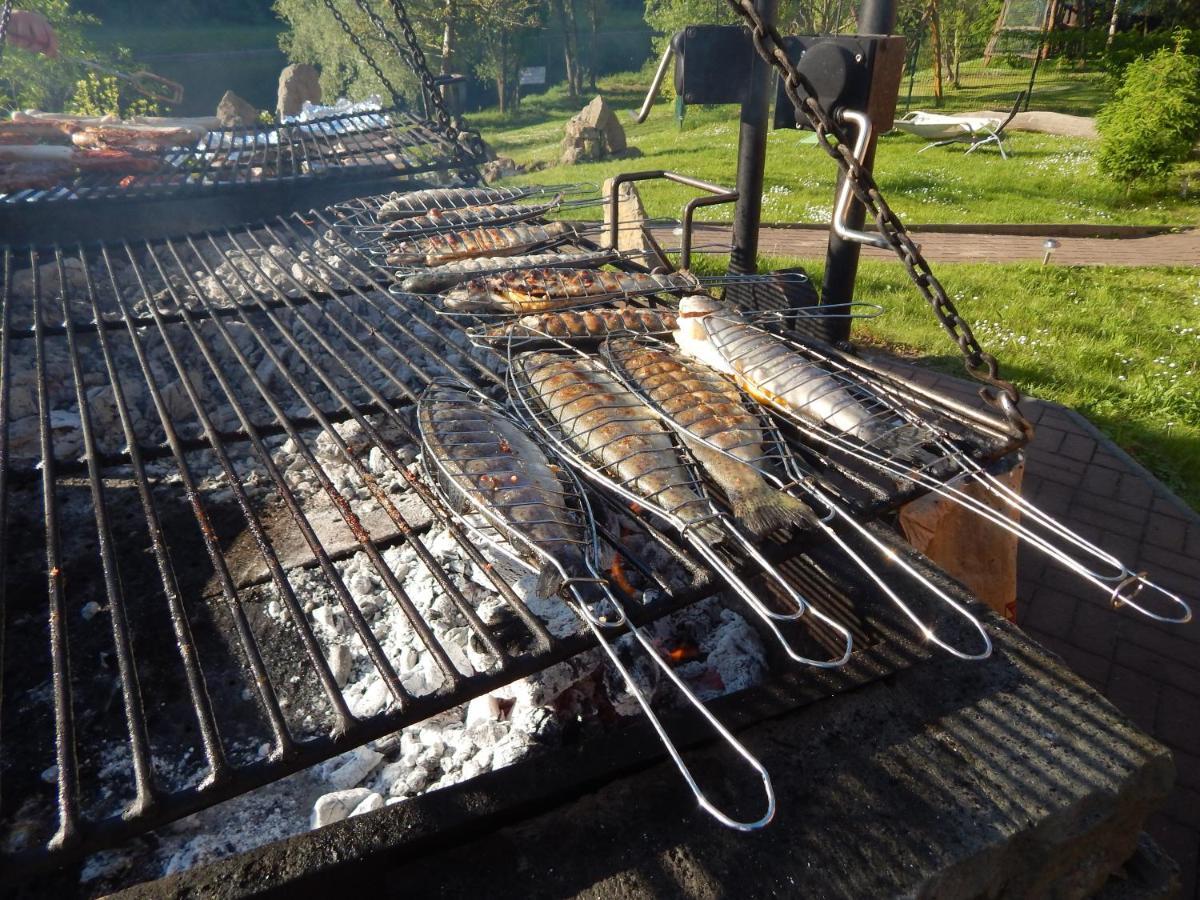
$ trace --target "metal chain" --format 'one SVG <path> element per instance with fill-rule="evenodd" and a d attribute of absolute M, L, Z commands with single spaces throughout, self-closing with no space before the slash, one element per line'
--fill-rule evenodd
<path fill-rule="evenodd" d="M 359 51 L 362 56 L 375 75 L 392 96 L 392 101 L 395 106 L 401 107 L 405 105 L 403 96 L 384 74 L 375 61 L 373 56 L 368 50 L 338 8 L 333 0 L 324 0 L 324 4 L 347 36 Z"/>
<path fill-rule="evenodd" d="M 421 80 L 423 92 L 427 98 L 427 111 L 431 104 L 438 121 L 429 123 L 450 141 L 454 149 L 452 161 L 453 166 L 468 183 L 477 183 L 478 175 L 474 168 L 478 163 L 481 154 L 467 144 L 478 141 L 478 136 L 470 132 L 459 132 L 455 127 L 434 82 L 422 50 L 403 6 L 398 0 L 392 0 L 392 8 L 404 32 L 408 50 L 402 46 L 380 17 L 367 6 L 364 0 L 355 0 L 356 4 L 368 17 L 383 39 L 400 55 L 404 58 Z M 402 108 L 407 106 L 401 93 L 386 77 L 367 48 L 340 11 L 333 0 L 323 0 L 333 17 L 358 50 L 375 75 L 391 94 L 395 105 Z"/>
<path fill-rule="evenodd" d="M 432 112 L 439 125 L 450 133 L 454 132 L 450 114 L 442 96 L 436 85 L 415 31 L 402 0 L 389 0 L 390 7 L 400 26 L 407 44 L 413 68 L 420 79 L 427 98 L 427 103 L 433 107 Z"/>
<path fill-rule="evenodd" d="M 884 199 L 871 173 L 858 162 L 844 133 L 829 111 L 822 107 L 787 55 L 782 36 L 775 27 L 764 22 L 750 0 L 727 0 L 730 6 L 748 23 L 756 50 L 764 60 L 778 71 L 788 97 L 814 130 L 819 144 L 834 161 L 848 182 L 855 197 L 873 216 L 878 230 L 900 259 L 917 289 L 928 303 L 939 322 L 962 353 L 966 370 L 974 377 L 996 390 L 981 389 L 980 394 L 986 402 L 1001 409 L 1007 420 L 1028 438 L 1032 436 L 1032 426 L 1019 410 L 1020 393 L 1012 383 L 1000 377 L 997 359 L 983 350 L 967 322 L 963 319 L 900 219 Z"/>
<path fill-rule="evenodd" d="M 2 58 L 3 51 L 6 41 L 8 28 L 13 6 L 13 0 L 3 0 L 3 4 L 0 8 L 0 58 Z"/>
<path fill-rule="evenodd" d="M 469 129 L 459 129 L 454 123 L 441 93 L 438 89 L 415 31 L 402 0 L 389 0 L 393 13 L 400 25 L 410 52 L 413 68 L 421 79 L 424 93 L 427 99 L 427 111 L 431 107 L 438 124 L 452 141 L 455 148 L 455 161 L 459 166 L 460 175 L 473 184 L 479 180 L 474 168 L 482 160 L 484 147 L 481 135 Z"/>

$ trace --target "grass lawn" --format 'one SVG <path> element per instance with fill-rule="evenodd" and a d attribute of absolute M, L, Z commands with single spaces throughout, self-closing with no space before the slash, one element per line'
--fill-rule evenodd
<path fill-rule="evenodd" d="M 1030 69 L 1009 68 L 997 65 L 984 67 L 982 59 L 965 60 L 961 65 L 959 87 L 954 88 L 948 79 L 944 79 L 941 108 L 946 110 L 1011 109 L 1018 93 L 1029 89 Z M 1101 105 L 1111 97 L 1111 91 L 1103 73 L 1078 71 L 1068 68 L 1060 68 L 1052 63 L 1041 64 L 1036 74 L 1031 105 L 1032 109 L 1093 116 Z M 913 73 L 910 96 L 910 80 L 907 72 L 901 83 L 898 110 L 939 108 L 933 92 L 934 73 L 928 68 Z"/>
<path fill-rule="evenodd" d="M 1200 191 L 1181 198 L 1178 186 L 1155 190 L 1136 189 L 1130 192 L 1098 175 L 1094 164 L 1095 141 L 1014 132 L 1009 143 L 1016 155 L 1007 161 L 988 148 L 966 157 L 962 147 L 937 148 L 917 155 L 924 142 L 913 136 L 894 134 L 881 138 L 875 170 L 892 207 L 909 223 L 1049 223 L 1200 224 Z M 545 161 L 550 168 L 512 179 L 514 183 L 599 182 L 619 171 L 666 168 L 731 185 L 736 175 L 737 114 L 734 107 L 688 108 L 682 130 L 676 125 L 671 102 L 657 103 L 646 123 L 635 125 L 624 117 L 640 104 L 644 80 L 637 72 L 601 80 L 602 93 L 624 120 L 629 142 L 644 152 L 644 157 L 564 167 L 557 166 L 564 121 L 583 104 L 569 101 L 559 87 L 523 102 L 520 112 L 506 118 L 491 110 L 470 117 L 497 152 L 522 162 Z M 835 178 L 834 164 L 813 144 L 811 133 L 775 130 L 768 141 L 763 216 L 765 222 L 828 222 Z M 691 192 L 675 185 L 652 184 L 641 187 L 650 216 L 677 218 Z M 720 207 L 699 212 L 700 220 L 727 220 L 730 212 Z M 1192 163 L 1191 181 L 1200 183 L 1200 163 Z M 599 210 L 584 210 L 572 214 L 599 216 Z"/>
<path fill-rule="evenodd" d="M 1028 394 L 1067 405 L 1081 412 L 1196 508 L 1200 510 L 1200 270 L 1179 268 L 1063 267 L 1028 264 L 940 264 L 938 275 L 985 349 L 997 356 L 1002 373 Z M 920 354 L 919 363 L 962 376 L 960 357 L 898 264 L 865 260 L 860 267 L 858 299 L 884 305 L 885 315 L 855 323 L 855 341 L 889 347 L 906 356 Z M 770 266 L 805 264 L 810 261 L 771 259 Z M 809 271 L 820 281 L 820 264 Z"/>

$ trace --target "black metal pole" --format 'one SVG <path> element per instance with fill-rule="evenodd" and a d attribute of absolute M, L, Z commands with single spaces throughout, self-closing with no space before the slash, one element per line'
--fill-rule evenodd
<path fill-rule="evenodd" d="M 852 302 L 860 253 L 860 244 L 837 237 L 831 230 L 828 243 L 821 304 L 847 303 Z M 863 34 L 891 35 L 896 23 L 896 0 L 863 0 L 858 13 L 858 33 Z M 865 221 L 865 209 L 858 201 L 851 201 L 846 223 L 852 229 L 861 230 Z M 837 340 L 849 339 L 851 319 L 844 318 L 831 321 L 831 331 Z M 871 171 L 874 162 L 876 143 L 873 137 L 866 149 L 863 166 Z M 842 181 L 839 177 L 834 196 L 841 190 Z"/>
<path fill-rule="evenodd" d="M 739 196 L 734 213 L 730 271 L 734 273 L 754 273 L 756 269 L 767 136 L 769 128 L 768 116 L 770 93 L 771 67 L 754 52 L 747 95 L 741 107 L 738 158 L 737 188 Z M 775 24 L 779 0 L 755 0 L 755 9 L 766 23 Z"/>

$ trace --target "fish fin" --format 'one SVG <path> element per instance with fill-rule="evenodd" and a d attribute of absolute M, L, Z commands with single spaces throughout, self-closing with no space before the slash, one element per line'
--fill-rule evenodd
<path fill-rule="evenodd" d="M 761 482 L 758 486 L 747 490 L 727 492 L 735 516 L 739 522 L 746 526 L 755 537 L 764 537 L 777 529 L 800 524 L 809 519 L 811 514 L 808 508 L 803 502 L 765 482 Z"/>
<path fill-rule="evenodd" d="M 557 568 L 551 563 L 546 563 L 538 573 L 535 590 L 540 599 L 549 599 L 555 596 L 562 589 L 564 582 L 563 576 Z"/>

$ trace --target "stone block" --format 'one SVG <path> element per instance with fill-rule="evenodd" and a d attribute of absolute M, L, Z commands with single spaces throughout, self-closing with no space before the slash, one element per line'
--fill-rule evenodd
<path fill-rule="evenodd" d="M 306 101 L 319 104 L 322 96 L 318 72 L 313 66 L 306 64 L 291 64 L 283 69 L 279 78 L 277 98 L 277 111 L 280 118 L 298 114 Z"/>
<path fill-rule="evenodd" d="M 260 112 L 251 104 L 236 94 L 231 90 L 227 90 L 218 104 L 216 111 L 216 116 L 222 127 L 249 126 L 256 124 Z"/>

